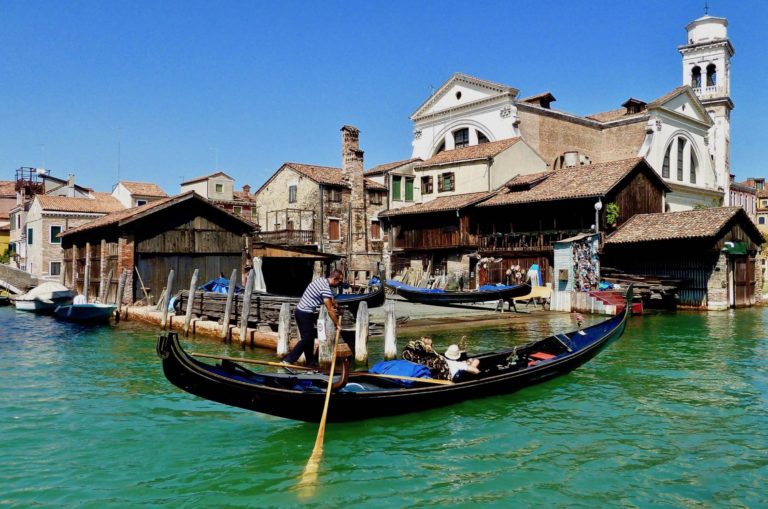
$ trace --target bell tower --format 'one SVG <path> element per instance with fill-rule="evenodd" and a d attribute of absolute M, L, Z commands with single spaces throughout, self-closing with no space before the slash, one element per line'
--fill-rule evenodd
<path fill-rule="evenodd" d="M 710 155 L 713 161 L 717 177 L 717 184 L 724 192 L 723 205 L 729 205 L 730 161 L 730 115 L 735 106 L 730 97 L 730 83 L 731 57 L 736 53 L 727 35 L 728 20 L 724 18 L 714 17 L 708 14 L 693 21 L 686 26 L 687 34 L 687 43 L 678 47 L 682 57 L 683 85 L 689 85 L 703 104 L 713 123 L 706 138 Z"/>

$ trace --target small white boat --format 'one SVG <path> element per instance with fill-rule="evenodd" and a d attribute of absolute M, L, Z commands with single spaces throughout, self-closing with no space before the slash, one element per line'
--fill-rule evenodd
<path fill-rule="evenodd" d="M 57 306 L 69 304 L 73 301 L 75 293 L 59 283 L 53 282 L 46 282 L 36 287 L 25 294 L 13 299 L 14 304 L 17 310 L 36 312 L 39 313 L 52 313 Z"/>
<path fill-rule="evenodd" d="M 105 323 L 109 321 L 116 309 L 116 305 L 108 304 L 88 303 L 82 304 L 71 304 L 59 306 L 54 310 L 54 316 L 59 319 L 67 321 L 83 323 Z"/>

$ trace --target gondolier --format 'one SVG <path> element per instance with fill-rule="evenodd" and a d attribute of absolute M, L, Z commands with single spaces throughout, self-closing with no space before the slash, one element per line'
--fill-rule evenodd
<path fill-rule="evenodd" d="M 295 364 L 303 352 L 308 366 L 317 365 L 317 358 L 314 352 L 316 309 L 320 306 L 325 305 L 331 319 L 334 323 L 338 324 L 338 319 L 335 300 L 331 288 L 340 286 L 344 280 L 342 272 L 334 269 L 327 278 L 321 277 L 316 279 L 309 284 L 296 307 L 295 317 L 300 337 L 300 341 L 284 359 L 284 363 Z"/>

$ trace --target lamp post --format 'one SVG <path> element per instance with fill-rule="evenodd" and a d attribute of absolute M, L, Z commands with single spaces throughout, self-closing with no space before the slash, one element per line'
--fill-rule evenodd
<path fill-rule="evenodd" d="M 599 233 L 599 217 L 600 209 L 601 211 L 603 205 L 600 198 L 598 198 L 598 201 L 594 204 L 595 214 L 595 233 Z"/>

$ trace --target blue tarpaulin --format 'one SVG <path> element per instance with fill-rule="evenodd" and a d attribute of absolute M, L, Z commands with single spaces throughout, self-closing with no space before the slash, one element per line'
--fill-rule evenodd
<path fill-rule="evenodd" d="M 222 277 L 218 277 L 198 287 L 198 289 L 207 292 L 226 294 L 228 293 L 229 281 L 228 279 Z M 237 284 L 235 287 L 235 293 L 238 294 L 242 292 L 243 288 Z"/>
<path fill-rule="evenodd" d="M 405 360 L 393 360 L 389 361 L 381 361 L 377 363 L 371 368 L 370 372 L 377 374 L 384 374 L 400 376 L 404 376 L 418 378 L 432 378 L 430 370 L 426 366 Z M 392 379 L 392 381 L 400 384 L 406 387 L 413 385 L 413 381 Z"/>

